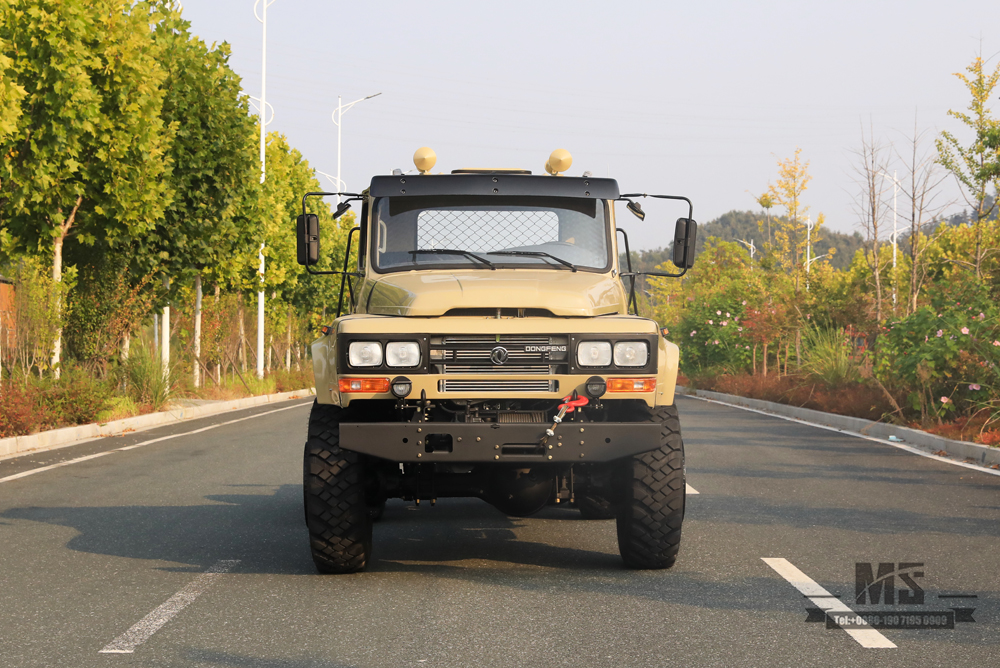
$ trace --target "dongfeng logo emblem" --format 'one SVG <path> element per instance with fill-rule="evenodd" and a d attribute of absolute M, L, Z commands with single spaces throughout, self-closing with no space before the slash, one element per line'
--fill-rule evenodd
<path fill-rule="evenodd" d="M 493 364 L 497 365 L 501 365 L 505 364 L 508 358 L 508 351 L 504 347 L 498 346 L 492 350 L 490 358 Z"/>

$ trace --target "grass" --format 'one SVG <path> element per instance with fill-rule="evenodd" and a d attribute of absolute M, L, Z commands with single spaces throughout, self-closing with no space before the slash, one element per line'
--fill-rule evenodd
<path fill-rule="evenodd" d="M 860 382 L 861 378 L 860 368 L 852 356 L 853 348 L 843 328 L 820 329 L 815 328 L 806 331 L 803 340 L 805 355 L 802 371 L 815 379 L 820 380 L 831 387 Z"/>

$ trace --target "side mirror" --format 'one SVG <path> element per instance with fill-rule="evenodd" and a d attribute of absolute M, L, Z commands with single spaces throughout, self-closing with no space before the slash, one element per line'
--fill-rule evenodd
<path fill-rule="evenodd" d="M 318 263 L 319 255 L 319 222 L 317 214 L 304 214 L 297 217 L 297 260 L 300 265 L 310 266 Z"/>
<path fill-rule="evenodd" d="M 674 265 L 682 269 L 688 269 L 692 267 L 694 263 L 695 249 L 697 237 L 697 224 L 693 219 L 679 218 L 676 223 L 672 260 Z"/>

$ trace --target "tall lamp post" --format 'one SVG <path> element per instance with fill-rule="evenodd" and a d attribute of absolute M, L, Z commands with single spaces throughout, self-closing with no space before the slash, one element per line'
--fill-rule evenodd
<path fill-rule="evenodd" d="M 892 178 L 894 184 L 893 207 L 893 231 L 891 239 L 893 247 L 892 265 L 893 267 L 892 277 L 893 285 L 893 306 L 895 311 L 898 299 L 898 285 L 896 267 L 897 269 L 897 240 L 898 236 L 897 217 L 897 197 L 900 186 L 899 182 L 896 176 L 896 169 L 891 177 L 884 170 L 878 173 L 884 177 Z"/>
<path fill-rule="evenodd" d="M 264 184 L 266 177 L 266 126 L 268 122 L 265 118 L 268 105 L 266 101 L 266 33 L 267 27 L 266 10 L 276 0 L 255 0 L 254 15 L 262 25 L 262 77 L 261 94 L 259 107 L 260 115 L 260 158 L 261 168 L 260 183 Z M 264 364 L 264 291 L 265 269 L 264 244 L 262 240 L 259 252 L 259 266 L 260 288 L 258 292 L 257 325 L 257 337 L 256 374 L 258 379 L 263 378 Z M 259 5 L 261 9 L 261 13 L 256 12 Z"/>
<path fill-rule="evenodd" d="M 807 293 L 809 290 L 809 275 L 812 262 L 811 257 L 811 232 L 815 225 L 811 219 L 811 217 L 807 217 L 806 221 L 807 233 L 807 244 L 806 271 L 807 275 L 806 280 L 806 285 Z"/>
<path fill-rule="evenodd" d="M 338 142 L 337 153 L 337 175 L 336 180 L 339 190 L 343 183 L 341 176 L 341 151 L 342 117 L 344 113 L 358 103 L 375 97 L 381 95 L 381 92 L 364 97 L 347 104 L 342 104 L 342 98 L 338 94 L 338 107 L 332 112 L 332 119 L 337 127 L 337 138 Z M 338 205 L 341 201 L 341 197 L 338 193 L 337 198 Z"/>
<path fill-rule="evenodd" d="M 316 173 L 329 179 L 334 185 L 338 192 L 346 192 L 346 184 L 338 178 L 325 172 L 319 171 L 321 170 L 316 170 Z"/>
<path fill-rule="evenodd" d="M 752 238 L 749 243 L 743 239 L 738 239 L 737 241 L 745 246 L 748 250 L 750 255 L 751 263 L 751 271 L 753 267 L 753 260 L 757 249 Z"/>

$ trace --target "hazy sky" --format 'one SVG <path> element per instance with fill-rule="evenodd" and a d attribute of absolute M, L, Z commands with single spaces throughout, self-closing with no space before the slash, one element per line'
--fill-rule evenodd
<path fill-rule="evenodd" d="M 941 129 L 962 130 L 945 112 L 967 107 L 968 93 L 952 73 L 963 70 L 980 50 L 994 67 L 1000 58 L 1000 2 L 929 2 L 710 2 L 347 2 L 275 0 L 268 11 L 267 99 L 276 111 L 269 129 L 283 132 L 315 168 L 335 175 L 337 140 L 331 114 L 341 94 L 346 102 L 381 91 L 381 96 L 357 105 L 343 117 L 343 178 L 351 191 L 363 190 L 372 175 L 411 167 L 413 150 L 426 144 L 438 152 L 437 172 L 463 167 L 519 167 L 542 173 L 546 157 L 555 148 L 567 148 L 574 156 L 572 175 L 588 171 L 617 178 L 623 190 L 688 195 L 694 202 L 696 219 L 704 223 L 729 210 L 755 208 L 751 193 L 759 194 L 776 178 L 776 158 L 790 157 L 799 146 L 813 177 L 804 198 L 812 216 L 824 212 L 832 229 L 856 230 L 852 163 L 863 125 L 873 124 L 875 135 L 902 148 L 915 123 L 928 131 L 926 148 Z M 261 95 L 261 26 L 253 15 L 253 0 L 185 0 L 184 13 L 202 39 L 232 44 L 232 63 L 249 95 Z M 666 246 L 680 208 L 647 200 L 647 219 L 641 223 L 620 209 L 619 221 L 639 248 Z"/>

